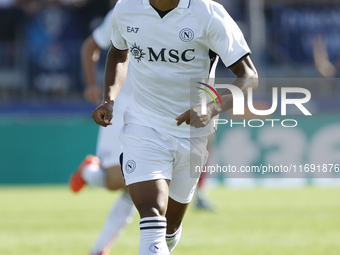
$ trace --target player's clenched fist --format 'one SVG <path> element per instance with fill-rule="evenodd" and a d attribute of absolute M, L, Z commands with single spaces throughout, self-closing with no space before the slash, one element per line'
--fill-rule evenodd
<path fill-rule="evenodd" d="M 91 116 L 97 124 L 105 127 L 109 125 L 112 125 L 112 123 L 110 122 L 113 116 L 113 101 L 108 101 L 110 102 L 105 102 L 96 108 L 93 112 Z"/>
<path fill-rule="evenodd" d="M 208 110 L 206 115 L 202 115 L 201 112 L 201 106 L 196 106 L 194 107 L 182 114 L 176 118 L 178 126 L 182 124 L 184 122 L 189 125 L 198 128 L 203 127 L 207 125 L 211 120 L 212 116 L 212 112 L 209 107 L 207 110 Z"/>

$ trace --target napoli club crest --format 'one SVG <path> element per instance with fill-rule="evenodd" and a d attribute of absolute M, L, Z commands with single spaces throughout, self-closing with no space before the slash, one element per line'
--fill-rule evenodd
<path fill-rule="evenodd" d="M 125 171 L 129 174 L 130 174 L 135 170 L 136 166 L 136 164 L 134 160 L 128 160 L 126 163 L 125 167 Z"/>
<path fill-rule="evenodd" d="M 185 28 L 181 30 L 179 34 L 180 39 L 184 42 L 188 42 L 192 41 L 192 40 L 194 37 L 194 32 L 189 28 Z"/>

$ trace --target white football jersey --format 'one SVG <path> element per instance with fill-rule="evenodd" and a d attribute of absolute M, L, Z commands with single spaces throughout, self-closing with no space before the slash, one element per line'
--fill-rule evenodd
<path fill-rule="evenodd" d="M 119 50 L 129 50 L 130 56 L 130 78 L 134 87 L 132 99 L 125 113 L 125 123 L 135 123 L 156 129 L 178 137 L 195 137 L 208 135 L 214 131 L 212 123 L 202 129 L 191 128 L 184 123 L 178 127 L 175 118 L 190 109 L 190 98 L 197 98 L 197 105 L 200 105 L 200 89 L 190 89 L 190 78 L 209 78 L 210 60 L 209 53 L 210 49 L 219 55 L 226 66 L 230 66 L 249 53 L 250 51 L 241 31 L 222 5 L 208 0 L 180 0 L 178 6 L 161 18 L 157 11 L 150 5 L 149 0 L 124 0 L 117 3 L 112 15 L 112 34 L 111 39 L 113 46 Z"/>

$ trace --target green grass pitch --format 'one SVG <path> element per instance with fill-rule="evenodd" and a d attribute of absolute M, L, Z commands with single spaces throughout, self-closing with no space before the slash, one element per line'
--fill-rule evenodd
<path fill-rule="evenodd" d="M 277 189 L 232 190 L 224 188 L 216 188 L 210 191 L 210 197 L 218 203 L 218 211 L 214 213 L 203 211 L 197 211 L 193 207 L 189 209 L 184 221 L 182 239 L 172 255 L 223 255 L 227 254 L 248 255 L 317 255 L 340 255 L 340 208 L 339 189 L 322 189 L 307 187 L 308 188 L 287 190 Z M 111 193 L 100 189 L 88 188 L 83 192 L 77 195 L 71 194 L 66 186 L 22 186 L 18 187 L 0 187 L 0 255 L 87 255 L 89 250 L 98 234 L 107 212 L 118 193 Z M 139 232 L 137 214 L 134 221 L 117 241 L 111 251 L 111 255 L 138 255 Z"/>

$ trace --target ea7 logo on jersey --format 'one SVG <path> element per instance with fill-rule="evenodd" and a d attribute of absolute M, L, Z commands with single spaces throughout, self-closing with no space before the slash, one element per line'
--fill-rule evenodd
<path fill-rule="evenodd" d="M 127 26 L 127 32 L 130 33 L 137 33 L 139 29 L 138 27 L 133 27 Z"/>

